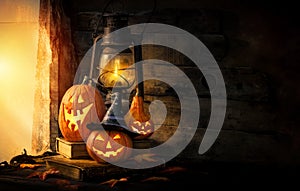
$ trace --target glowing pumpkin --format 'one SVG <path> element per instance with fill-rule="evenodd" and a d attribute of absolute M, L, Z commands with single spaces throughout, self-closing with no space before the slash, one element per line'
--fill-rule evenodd
<path fill-rule="evenodd" d="M 154 130 L 154 126 L 152 121 L 150 119 L 150 115 L 147 115 L 144 111 L 143 103 L 143 99 L 141 96 L 135 95 L 137 96 L 134 96 L 132 101 L 131 106 L 128 112 L 125 116 L 125 121 L 130 131 L 131 131 L 137 135 L 133 138 L 137 139 L 142 139 L 148 137 L 152 134 Z"/>
<path fill-rule="evenodd" d="M 111 162 L 117 162 L 125 160 L 130 156 L 131 152 L 132 151 L 127 148 L 132 148 L 132 139 L 125 133 L 120 131 L 112 130 L 107 131 L 103 130 L 97 130 L 92 132 L 88 138 L 86 145 L 87 151 L 90 156 L 96 161 L 100 163 Z"/>
<path fill-rule="evenodd" d="M 59 112 L 59 117 L 58 121 L 60 130 L 64 138 L 68 141 L 82 141 L 87 139 L 91 131 L 87 127 L 88 124 L 93 123 L 100 123 L 104 116 L 106 111 L 104 103 L 100 93 L 94 87 L 87 85 L 74 85 L 67 90 L 62 99 Z"/>

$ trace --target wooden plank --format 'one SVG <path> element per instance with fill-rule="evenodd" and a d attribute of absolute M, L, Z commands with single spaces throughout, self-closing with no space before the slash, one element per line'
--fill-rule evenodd
<path fill-rule="evenodd" d="M 212 33 L 214 34 L 223 32 L 222 31 L 220 22 L 222 18 L 220 16 L 221 12 L 220 11 L 201 9 L 193 9 L 181 10 L 177 8 L 176 9 L 172 8 L 162 9 L 156 11 L 154 15 L 152 15 L 151 20 L 152 23 L 160 23 L 169 24 L 178 27 L 184 30 L 191 31 L 199 31 L 199 33 Z M 142 14 L 144 15 L 137 15 L 129 18 L 129 25 L 140 23 L 145 23 L 149 17 L 149 15 Z"/>
<path fill-rule="evenodd" d="M 73 22 L 74 22 L 73 26 L 74 26 L 76 30 L 85 31 L 89 31 L 94 32 L 97 26 L 97 24 L 102 13 L 98 12 L 78 12 L 76 16 L 74 17 Z"/>
<path fill-rule="evenodd" d="M 86 31 L 74 31 L 72 35 L 73 39 L 74 46 L 76 47 L 75 49 L 78 60 L 81 60 L 87 52 L 92 46 L 93 45 L 92 32 Z"/>
<path fill-rule="evenodd" d="M 231 100 L 242 101 L 269 102 L 272 98 L 272 93 L 270 87 L 270 81 L 268 77 L 263 73 L 255 70 L 249 67 L 243 67 L 241 68 L 222 68 L 220 69 L 222 73 L 226 87 L 227 99 Z M 179 78 L 183 78 L 185 74 L 191 79 L 195 89 L 199 97 L 210 97 L 210 91 L 219 88 L 217 84 L 210 90 L 207 85 L 206 80 L 203 76 L 202 72 L 198 68 L 194 66 L 184 66 L 178 67 L 185 73 L 181 73 L 173 73 L 176 71 L 171 67 L 176 67 L 163 64 L 153 63 L 149 64 L 144 64 L 144 74 L 145 78 L 156 79 L 162 77 L 167 78 L 170 82 L 174 83 L 179 90 L 184 91 L 187 96 L 189 96 L 189 91 L 185 88 L 186 84 L 182 83 Z M 144 91 L 146 95 L 160 96 L 167 95 L 175 95 L 174 91 L 171 86 L 161 81 L 155 80 L 149 80 L 144 83 L 145 87 Z M 214 77 L 213 74 L 208 77 L 213 80 Z M 206 72 L 210 75 L 209 71 Z"/>
<path fill-rule="evenodd" d="M 190 65 L 192 62 L 187 59 L 183 54 L 173 49 L 156 45 L 144 45 L 143 48 L 143 57 L 145 60 L 148 59 L 156 59 L 165 60 L 173 64 L 178 65 Z M 198 36 L 199 40 L 207 47 L 217 61 L 222 60 L 222 59 L 226 54 L 228 43 L 223 35 L 215 34 L 202 34 Z M 164 38 L 169 40 L 171 39 L 175 44 L 177 39 L 186 38 L 186 36 L 178 34 L 177 35 L 173 34 L 170 34 Z M 157 38 L 157 36 L 162 36 L 166 34 L 155 34 Z M 169 36 L 173 36 L 173 40 L 171 37 Z"/>
<path fill-rule="evenodd" d="M 233 130 L 226 130 L 222 129 L 216 141 L 210 149 L 205 154 L 201 155 L 198 154 L 198 150 L 206 130 L 207 129 L 199 128 L 196 133 L 193 139 L 187 148 L 177 157 L 181 158 L 190 159 L 202 161 L 219 162 L 237 162 L 240 164 L 244 163 L 265 164 L 278 164 L 279 160 L 281 164 L 286 164 L 291 161 L 293 156 L 290 152 L 291 144 L 290 139 L 288 135 L 280 134 L 265 134 L 244 132 Z"/>
<path fill-rule="evenodd" d="M 255 104 L 251 102 L 237 101 L 231 100 L 227 100 L 227 104 L 226 113 L 222 129 L 227 130 L 234 130 L 243 132 L 254 133 L 269 134 L 273 134 L 280 131 L 279 126 L 273 123 L 276 117 L 276 113 L 272 112 L 275 108 L 272 104 L 266 103 Z M 155 131 L 151 137 L 154 141 L 162 142 L 166 141 L 176 130 L 179 123 L 181 112 L 180 102 L 172 96 L 152 96 L 146 95 L 145 97 L 146 105 L 145 103 L 147 109 L 150 103 L 156 100 L 158 100 L 165 104 L 166 109 L 164 112 L 160 109 L 155 110 L 151 113 L 153 121 L 155 125 Z M 210 118 L 211 110 L 211 100 L 208 98 L 199 98 L 200 108 L 200 117 L 199 121 L 198 128 L 206 128 L 208 124 Z M 188 121 L 184 123 L 188 126 L 189 122 Z"/>

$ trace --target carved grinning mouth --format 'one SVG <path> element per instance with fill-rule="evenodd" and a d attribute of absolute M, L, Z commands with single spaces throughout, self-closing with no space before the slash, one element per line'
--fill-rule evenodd
<path fill-rule="evenodd" d="M 141 130 L 139 130 L 135 128 L 132 126 L 131 125 L 132 130 L 137 133 L 145 135 L 150 133 L 153 131 L 149 130 L 145 131 Z"/>
<path fill-rule="evenodd" d="M 114 157 L 118 155 L 119 153 L 123 151 L 124 147 L 123 145 L 122 147 L 121 147 L 115 151 L 109 151 L 105 152 L 105 153 L 99 150 L 94 147 L 92 147 L 93 151 L 98 155 L 100 155 L 108 158 L 112 156 L 114 156 Z"/>
<path fill-rule="evenodd" d="M 145 125 L 142 125 L 142 123 L 138 121 L 134 121 L 133 123 L 138 125 L 139 126 L 143 127 L 141 128 L 142 130 L 141 130 L 138 129 L 133 126 L 131 126 L 132 130 L 137 133 L 145 135 L 148 134 L 152 133 L 152 130 L 150 129 L 146 131 L 143 130 L 145 127 L 146 127 L 151 125 L 149 121 L 145 122 Z"/>
<path fill-rule="evenodd" d="M 64 112 L 66 122 L 69 129 L 73 131 L 77 131 L 78 130 L 78 126 L 85 121 L 85 119 L 89 111 L 91 110 L 93 103 L 92 103 L 85 107 L 86 108 L 76 110 L 76 112 L 75 113 L 73 109 L 69 110 L 71 112 L 67 112 L 69 111 L 65 109 Z M 76 113 L 76 115 L 73 114 Z"/>

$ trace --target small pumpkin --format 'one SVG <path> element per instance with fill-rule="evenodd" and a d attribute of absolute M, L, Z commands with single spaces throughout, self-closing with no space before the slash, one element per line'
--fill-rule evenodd
<path fill-rule="evenodd" d="M 130 108 L 128 112 L 124 117 L 126 123 L 130 131 L 138 135 L 133 138 L 137 139 L 141 139 L 149 137 L 154 131 L 154 125 L 152 121 L 151 119 L 150 121 L 150 115 L 146 114 L 144 111 L 143 103 L 144 104 L 142 96 L 136 95 L 133 98 Z"/>
<path fill-rule="evenodd" d="M 64 138 L 68 141 L 74 141 L 74 142 L 86 140 L 91 132 L 87 127 L 88 124 L 93 123 L 100 123 L 104 116 L 106 111 L 104 102 L 101 95 L 99 91 L 93 87 L 88 85 L 74 85 L 68 89 L 64 95 L 61 102 L 60 107 L 58 121 L 60 130 Z"/>
<path fill-rule="evenodd" d="M 131 150 L 127 148 L 132 148 L 133 142 L 132 144 L 132 139 L 125 133 L 121 131 L 111 130 L 94 130 L 96 131 L 92 131 L 87 140 L 86 145 L 87 151 L 91 158 L 100 163 L 111 162 L 118 162 L 126 160 L 131 154 Z"/>

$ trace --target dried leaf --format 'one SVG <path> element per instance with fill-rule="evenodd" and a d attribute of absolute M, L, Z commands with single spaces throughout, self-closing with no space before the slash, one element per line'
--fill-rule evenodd
<path fill-rule="evenodd" d="M 35 169 L 39 167 L 44 166 L 43 164 L 19 164 L 21 165 L 18 167 L 23 168 Z"/>
<path fill-rule="evenodd" d="M 124 182 L 128 181 L 128 178 L 120 178 L 119 180 L 120 182 Z"/>
<path fill-rule="evenodd" d="M 141 182 L 158 182 L 158 181 L 162 182 L 166 182 L 170 181 L 170 179 L 166 177 L 162 177 L 155 176 L 151 177 L 141 180 Z"/>
<path fill-rule="evenodd" d="M 52 168 L 50 169 L 49 169 L 45 171 L 38 171 L 34 172 L 27 176 L 27 178 L 30 178 L 38 176 L 42 181 L 46 180 L 47 176 L 53 174 L 59 174 L 59 171 L 57 169 L 53 168 Z"/>
<path fill-rule="evenodd" d="M 160 172 L 164 174 L 172 174 L 180 172 L 184 172 L 188 170 L 187 169 L 183 167 L 177 166 L 171 166 L 173 167 L 168 167 L 161 171 Z"/>
<path fill-rule="evenodd" d="M 109 185 L 110 188 L 111 186 L 111 188 L 115 186 L 118 182 L 125 182 L 129 180 L 126 178 L 121 178 L 119 179 L 111 179 L 107 181 L 100 183 L 102 185 Z"/>
<path fill-rule="evenodd" d="M 51 168 L 47 170 L 42 173 L 39 177 L 40 179 L 44 181 L 48 176 L 48 175 L 59 174 L 59 171 L 58 170 L 54 168 Z"/>
<path fill-rule="evenodd" d="M 151 153 L 147 153 L 149 154 L 144 154 L 136 155 L 133 159 L 139 163 L 144 162 L 142 161 L 153 162 L 157 162 L 157 160 L 151 157 L 155 156 L 155 154 Z"/>
<path fill-rule="evenodd" d="M 36 171 L 27 176 L 27 178 L 30 178 L 38 176 L 38 177 L 44 172 L 38 171 Z"/>

